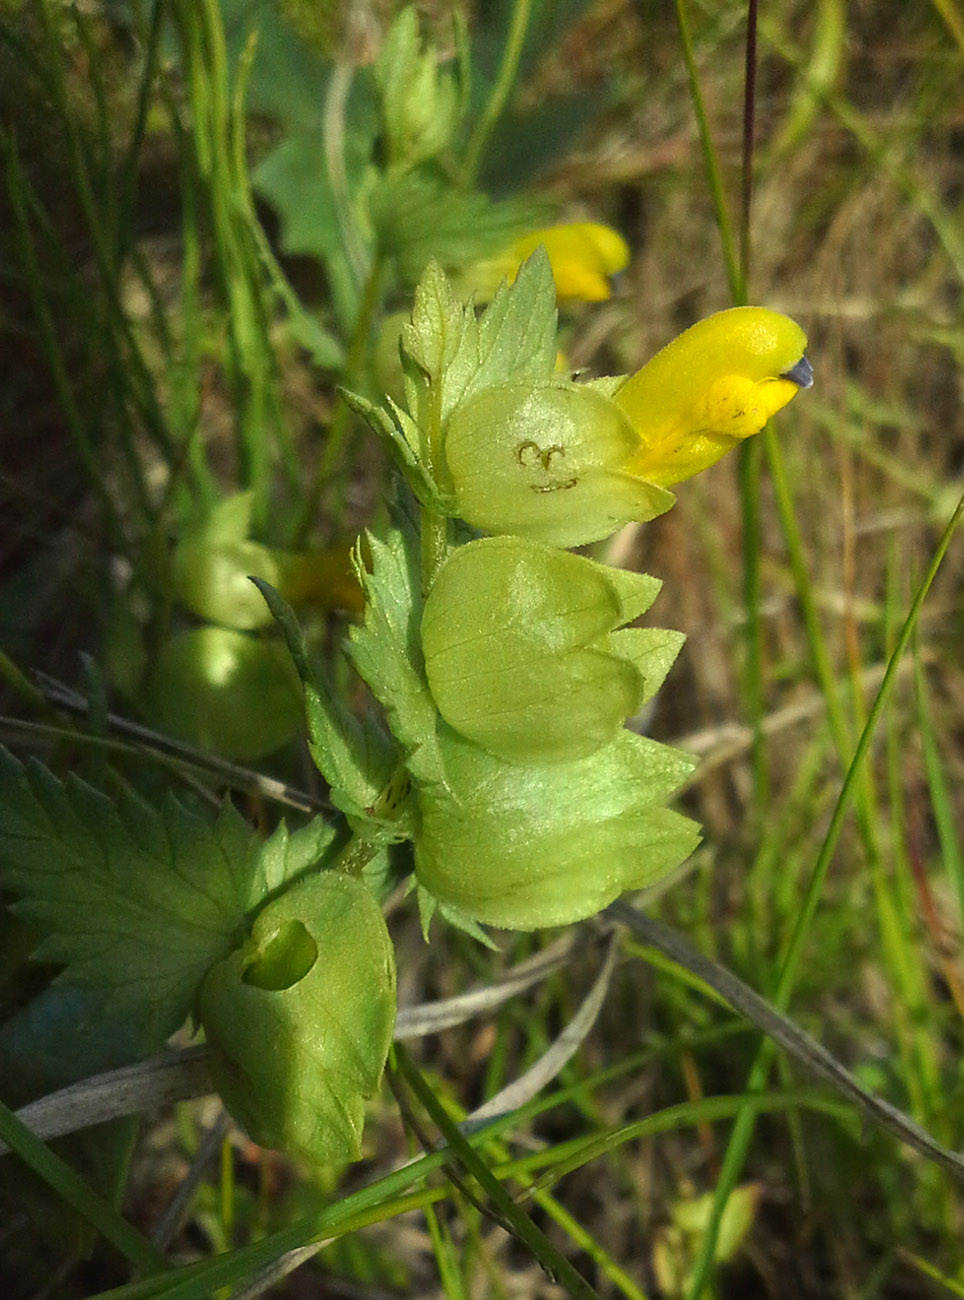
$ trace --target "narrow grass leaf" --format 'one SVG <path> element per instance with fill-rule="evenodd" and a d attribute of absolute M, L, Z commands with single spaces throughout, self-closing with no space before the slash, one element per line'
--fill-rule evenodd
<path fill-rule="evenodd" d="M 396 1047 L 396 1059 L 399 1072 L 444 1136 L 458 1162 L 478 1181 L 504 1225 L 528 1247 L 550 1277 L 560 1285 L 566 1287 L 574 1300 L 599 1300 L 597 1292 L 582 1278 L 527 1214 L 521 1211 L 482 1158 L 466 1141 L 416 1067 L 411 1063 L 404 1049 Z"/>
<path fill-rule="evenodd" d="M 10 1109 L 0 1102 L 0 1137 L 19 1158 L 42 1179 L 54 1194 L 58 1195 L 110 1242 L 141 1272 L 151 1274 L 169 1268 L 168 1262 L 145 1238 L 123 1219 L 103 1197 L 27 1128 Z"/>
<path fill-rule="evenodd" d="M 813 869 L 810 884 L 782 963 L 775 998 L 776 1009 L 782 1011 L 789 1001 L 805 939 L 809 931 L 825 878 L 835 851 L 860 773 L 904 655 L 910 643 L 926 598 L 964 512 L 964 501 L 962 497 L 944 531 L 925 576 L 918 588 L 888 664 L 886 672 L 870 711 L 842 786 L 827 834 Z M 747 1105 L 740 1113 L 732 1131 L 717 1184 L 714 1207 L 695 1267 L 687 1300 L 698 1300 L 703 1295 L 711 1275 L 720 1225 L 729 1195 L 741 1176 L 755 1126 L 755 1116 L 749 1095 L 760 1091 L 764 1084 L 776 1049 L 774 1039 L 768 1039 L 760 1046 L 747 1080 Z M 948 1153 L 950 1165 L 964 1167 L 961 1157 Z"/>
<path fill-rule="evenodd" d="M 964 923 L 964 863 L 956 816 L 937 740 L 929 692 L 919 650 L 914 655 L 914 675 L 917 716 L 931 805 L 940 846 L 940 856 L 957 896 L 962 920 Z"/>

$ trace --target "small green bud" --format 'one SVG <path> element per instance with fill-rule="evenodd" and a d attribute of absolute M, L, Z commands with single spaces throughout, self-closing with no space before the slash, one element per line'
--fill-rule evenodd
<path fill-rule="evenodd" d="M 671 871 L 693 851 L 700 837 L 693 822 L 662 805 L 695 765 L 687 756 L 627 730 L 592 755 L 565 764 L 518 766 L 497 759 L 441 724 L 439 742 L 444 771 L 441 781 L 421 783 L 418 791 L 421 826 L 415 845 L 416 877 L 429 894 L 481 923 L 509 929 L 527 930 L 568 923 L 593 915 L 626 890 L 645 887 Z"/>
<path fill-rule="evenodd" d="M 622 471 L 639 447 L 639 440 L 626 414 L 598 388 L 561 381 L 539 383 L 508 383 L 489 388 L 455 409 L 445 435 L 444 455 L 459 513 L 469 523 L 487 532 L 516 534 L 556 546 L 569 547 L 608 537 L 626 522 L 649 520 L 669 509 L 675 499 L 669 491 Z"/>
<path fill-rule="evenodd" d="M 394 954 L 380 908 L 364 882 L 330 871 L 293 886 L 258 913 L 249 940 L 209 971 L 199 992 L 198 1013 L 207 1038 L 214 1080 L 230 1113 L 259 1145 L 299 1154 L 318 1162 L 345 1163 L 360 1157 L 365 1100 L 377 1090 L 393 1033 L 396 1003 Z"/>
<path fill-rule="evenodd" d="M 375 66 L 375 77 L 381 94 L 383 123 L 389 164 L 393 167 L 409 168 L 434 157 L 447 145 L 459 121 L 460 99 L 458 87 L 452 76 L 440 70 L 437 51 L 431 44 L 422 47 L 416 10 L 410 5 L 398 14 L 387 33 Z"/>
<path fill-rule="evenodd" d="M 561 763 L 590 754 L 613 739 L 627 718 L 636 713 L 659 686 L 684 640 L 680 634 L 656 629 L 614 630 L 647 610 L 662 585 L 653 578 L 616 569 L 518 537 L 498 537 L 471 542 L 455 551 L 444 564 L 425 602 L 420 632 L 427 676 L 438 711 L 454 729 L 499 757 L 514 763 Z"/>

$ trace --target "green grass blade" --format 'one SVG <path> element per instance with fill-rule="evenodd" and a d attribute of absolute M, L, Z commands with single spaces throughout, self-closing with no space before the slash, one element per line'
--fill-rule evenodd
<path fill-rule="evenodd" d="M 958 900 L 961 917 L 964 922 L 964 863 L 956 816 L 937 741 L 930 696 L 919 650 L 914 659 L 916 713 L 922 746 L 924 763 L 933 814 L 943 863 Z"/>
<path fill-rule="evenodd" d="M 481 1157 L 461 1134 L 402 1047 L 396 1044 L 394 1049 L 400 1074 L 445 1138 L 457 1160 L 479 1183 L 505 1227 L 526 1245 L 550 1277 L 566 1288 L 574 1300 L 598 1300 L 598 1294 L 576 1271 L 527 1214 L 520 1210 Z"/>
<path fill-rule="evenodd" d="M 0 1139 L 36 1174 L 41 1178 L 55 1195 L 59 1196 L 123 1254 L 141 1273 L 154 1274 L 169 1267 L 168 1262 L 141 1234 L 123 1219 L 103 1197 L 26 1127 L 7 1106 L 0 1102 Z"/>
<path fill-rule="evenodd" d="M 852 798 L 860 780 L 863 764 L 894 683 L 900 663 L 910 643 L 925 600 L 964 512 L 964 502 L 962 498 L 941 537 L 927 572 L 918 588 L 889 660 L 885 676 L 871 708 L 843 783 L 826 836 L 817 858 L 799 916 L 782 962 L 774 1002 L 777 1010 L 784 1011 L 789 1001 L 803 948 Z M 719 1229 L 726 1203 L 742 1172 L 755 1128 L 755 1114 L 747 1097 L 747 1105 L 738 1116 L 730 1137 L 717 1185 L 713 1211 L 695 1268 L 688 1300 L 700 1300 L 710 1279 Z M 759 1093 L 764 1086 L 776 1049 L 771 1040 L 765 1040 L 758 1051 L 747 1080 L 746 1091 L 748 1095 Z"/>
<path fill-rule="evenodd" d="M 731 297 L 734 303 L 745 301 L 745 287 L 741 278 L 738 254 L 727 203 L 718 156 L 711 134 L 685 6 L 685 0 L 674 0 L 680 40 L 687 72 L 694 113 L 697 123 L 716 220 L 722 243 L 722 248 Z"/>
<path fill-rule="evenodd" d="M 495 82 L 485 106 L 466 148 L 466 159 L 463 172 L 466 185 L 474 182 L 490 135 L 505 107 L 516 78 L 531 14 L 532 0 L 514 0 L 509 28 Z"/>

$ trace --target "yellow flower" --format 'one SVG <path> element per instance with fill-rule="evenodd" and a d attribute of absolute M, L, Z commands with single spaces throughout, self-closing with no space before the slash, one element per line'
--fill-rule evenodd
<path fill-rule="evenodd" d="M 618 232 L 604 225 L 593 223 L 569 223 L 534 230 L 520 237 L 500 253 L 478 261 L 467 270 L 462 279 L 462 288 L 474 293 L 478 301 L 489 301 L 503 280 L 513 283 L 521 266 L 538 247 L 544 246 L 549 257 L 559 300 L 595 302 L 608 299 L 611 293 L 610 277 L 625 269 L 629 261 L 629 247 Z"/>
<path fill-rule="evenodd" d="M 493 534 L 515 534 L 553 546 L 572 547 L 605 538 L 627 522 L 646 522 L 671 508 L 675 499 L 668 486 L 700 472 L 756 431 L 800 389 L 812 384 L 812 369 L 804 354 L 805 334 L 791 319 L 766 309 L 747 307 L 721 312 L 690 327 L 628 380 L 578 384 L 555 378 L 538 383 L 514 381 L 486 389 L 456 408 L 445 431 L 444 456 L 458 514 L 475 527 Z"/>
<path fill-rule="evenodd" d="M 772 415 L 788 403 L 799 389 L 812 386 L 813 370 L 804 354 L 806 335 L 792 319 L 760 307 L 739 307 L 717 313 L 692 326 L 663 349 L 615 392 L 613 400 L 627 415 L 643 445 L 623 468 L 630 474 L 664 488 L 703 471 L 746 438 L 760 431 Z"/>

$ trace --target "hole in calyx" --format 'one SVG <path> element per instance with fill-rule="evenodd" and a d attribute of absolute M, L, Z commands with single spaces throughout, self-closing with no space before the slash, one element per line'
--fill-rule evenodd
<path fill-rule="evenodd" d="M 251 960 L 242 973 L 244 983 L 269 991 L 282 991 L 293 986 L 306 976 L 315 964 L 318 956 L 317 944 L 305 926 L 297 919 L 286 919 L 268 935 L 259 939 Z"/>

